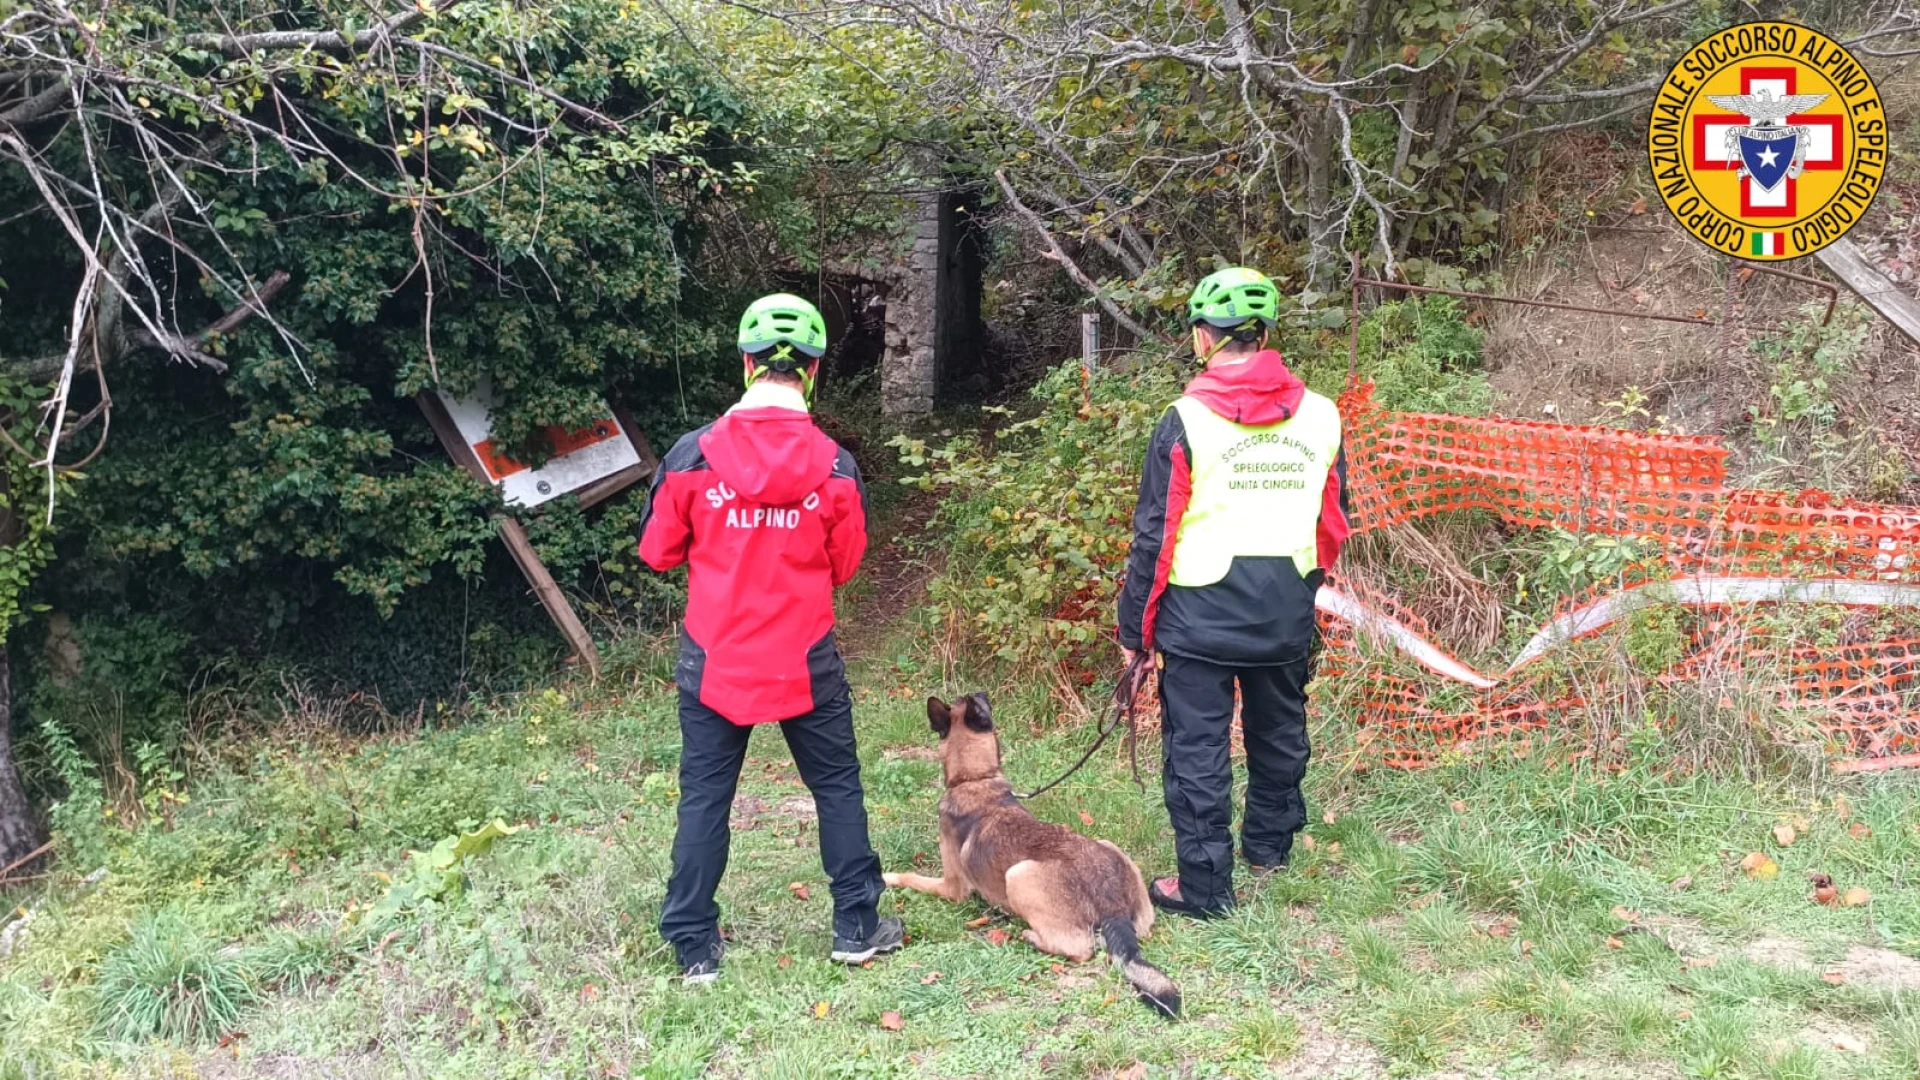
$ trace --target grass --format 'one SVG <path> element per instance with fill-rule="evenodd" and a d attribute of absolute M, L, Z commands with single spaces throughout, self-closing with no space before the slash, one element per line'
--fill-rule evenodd
<path fill-rule="evenodd" d="M 868 970 L 843 971 L 824 960 L 831 919 L 803 789 L 777 737 L 755 736 L 722 901 L 732 945 L 722 983 L 704 993 L 683 990 L 654 931 L 673 827 L 677 736 L 671 696 L 644 673 L 604 687 L 528 694 L 459 729 L 355 742 L 307 736 L 229 746 L 172 823 L 114 830 L 107 875 L 88 885 L 72 867 L 41 891 L 6 897 L 36 912 L 26 947 L 0 964 L 0 1080 L 38 1076 L 831 1077 L 1384 1076 L 1910 1078 L 1920 1064 L 1920 988 L 1826 979 L 1857 948 L 1920 957 L 1915 779 L 1888 775 L 1817 792 L 1671 773 L 1653 745 L 1617 771 L 1530 758 L 1458 760 L 1421 773 L 1342 770 L 1331 753 L 1311 775 L 1312 825 L 1290 871 L 1245 884 L 1239 913 L 1212 924 L 1163 919 L 1145 949 L 1183 985 L 1189 1015 L 1170 1025 L 1141 1008 L 1102 961 L 1063 965 L 1018 943 L 1016 922 L 983 907 L 890 893 L 884 904 L 907 919 L 911 947 Z M 974 689 L 930 684 L 920 647 L 904 637 L 875 648 L 854 678 L 875 845 L 890 868 L 935 859 L 938 776 L 923 715 L 926 694 Z M 1165 810 L 1127 782 L 1124 753 L 1112 752 L 1034 805 L 1035 812 L 1121 844 L 1151 873 L 1172 861 Z M 417 849 L 497 816 L 525 827 L 467 865 L 465 886 L 384 922 L 368 914 Z M 1016 785 L 1053 776 L 1076 756 L 1085 732 L 1056 730 L 1044 689 L 996 695 Z M 1823 907 L 1807 899 L 1813 869 L 1873 892 L 1866 907 Z M 1737 863 L 1757 849 L 1779 861 L 1777 879 L 1749 879 Z M 1790 847 L 1771 838 L 1782 821 L 1797 827 Z M 1320 739 L 1337 744 L 1341 725 L 1323 718 Z"/>

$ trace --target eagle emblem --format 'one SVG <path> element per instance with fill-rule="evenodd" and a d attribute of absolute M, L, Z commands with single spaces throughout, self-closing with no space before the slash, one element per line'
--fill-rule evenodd
<path fill-rule="evenodd" d="M 1715 106 L 1749 117 L 1750 123 L 1733 127 L 1726 132 L 1725 147 L 1729 165 L 1738 167 L 1742 176 L 1751 178 L 1762 190 L 1772 191 L 1786 180 L 1798 178 L 1804 170 L 1811 132 L 1807 126 L 1782 124 L 1789 116 L 1809 110 L 1827 99 L 1828 94 L 1788 94 L 1776 97 L 1765 87 L 1754 94 L 1726 95 L 1706 95 Z"/>

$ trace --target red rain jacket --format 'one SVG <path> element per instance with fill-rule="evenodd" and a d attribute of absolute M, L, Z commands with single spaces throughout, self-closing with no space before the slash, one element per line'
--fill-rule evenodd
<path fill-rule="evenodd" d="M 817 428 L 794 393 L 790 399 L 761 384 L 715 423 L 681 437 L 661 463 L 641 526 L 640 557 L 657 572 L 688 565 L 688 601 L 675 677 L 681 689 L 738 725 L 788 720 L 812 711 L 846 690 L 844 667 L 834 643 L 833 589 L 854 577 L 867 545 L 864 488 L 852 456 Z"/>

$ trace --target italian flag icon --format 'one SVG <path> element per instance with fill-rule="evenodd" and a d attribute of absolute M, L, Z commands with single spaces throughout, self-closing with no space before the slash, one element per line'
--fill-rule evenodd
<path fill-rule="evenodd" d="M 1756 231 L 1751 234 L 1751 254 L 1755 256 L 1779 256 L 1782 252 L 1782 236 L 1779 232 Z"/>

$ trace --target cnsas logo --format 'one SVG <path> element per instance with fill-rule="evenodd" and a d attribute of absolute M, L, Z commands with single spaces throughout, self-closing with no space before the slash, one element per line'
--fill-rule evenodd
<path fill-rule="evenodd" d="M 1878 192 L 1889 156 L 1887 123 L 1878 91 L 1870 75 L 1840 43 L 1806 27 L 1780 22 L 1754 22 L 1725 29 L 1692 46 L 1673 67 L 1659 90 L 1649 124 L 1648 149 L 1655 182 L 1667 207 L 1697 239 L 1729 255 L 1758 260 L 1788 259 L 1810 254 L 1842 237 L 1867 211 Z"/>

